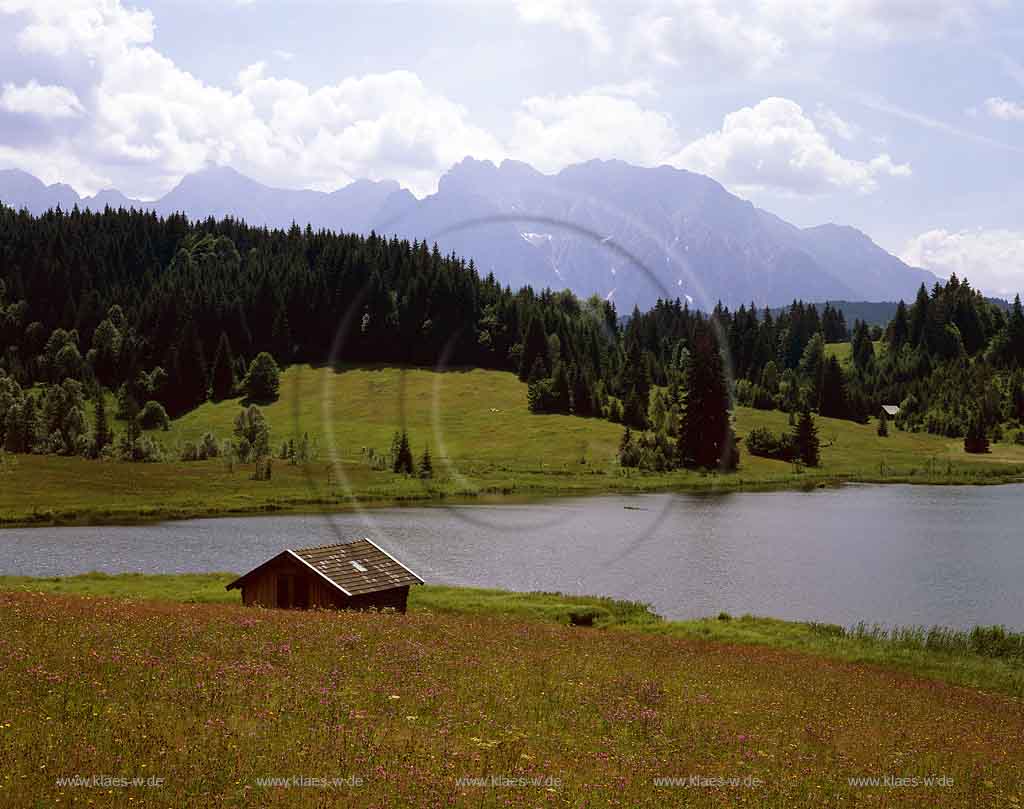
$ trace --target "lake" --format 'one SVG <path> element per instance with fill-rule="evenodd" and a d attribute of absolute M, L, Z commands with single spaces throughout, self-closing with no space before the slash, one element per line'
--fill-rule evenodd
<path fill-rule="evenodd" d="M 609 496 L 515 505 L 405 507 L 335 515 L 222 518 L 133 526 L 0 529 L 0 574 L 56 576 L 92 571 L 161 573 L 246 570 L 283 549 L 328 544 L 368 535 L 429 582 L 522 590 L 555 590 L 642 600 L 667 618 L 698 617 L 723 611 L 850 624 L 859 620 L 895 625 L 920 624 L 959 627 L 997 623 L 1024 629 L 1024 575 L 1023 486 L 957 487 L 859 485 L 802 492 Z"/>

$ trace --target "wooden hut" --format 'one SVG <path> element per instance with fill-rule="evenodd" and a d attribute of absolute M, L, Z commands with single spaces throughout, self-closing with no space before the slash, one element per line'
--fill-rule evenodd
<path fill-rule="evenodd" d="M 323 608 L 346 609 L 390 608 L 405 613 L 409 588 L 412 584 L 422 584 L 423 580 L 371 540 L 366 538 L 347 543 L 294 550 L 287 549 L 227 585 L 228 590 L 240 588 L 244 605 L 296 609 Z"/>

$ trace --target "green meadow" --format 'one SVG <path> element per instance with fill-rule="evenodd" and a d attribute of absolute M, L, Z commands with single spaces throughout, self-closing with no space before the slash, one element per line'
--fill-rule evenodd
<path fill-rule="evenodd" d="M 1024 798 L 1024 717 L 1014 696 L 947 684 L 878 666 L 782 648 L 625 628 L 583 628 L 525 616 L 415 606 L 406 614 L 251 609 L 234 605 L 0 591 L 0 806 L 309 807 L 561 807 L 776 807 L 871 806 L 1014 807 Z M 914 788 L 894 789 L 880 782 L 886 775 L 918 780 Z"/>
<path fill-rule="evenodd" d="M 747 615 L 734 617 L 724 613 L 715 617 L 678 621 L 664 620 L 642 603 L 595 596 L 581 596 L 542 592 L 521 592 L 431 584 L 411 588 L 409 602 L 410 612 L 501 618 L 568 625 L 585 623 L 597 630 L 629 631 L 731 644 L 777 647 L 850 663 L 870 664 L 963 686 L 1024 697 L 1024 635 L 1003 632 L 997 628 L 977 629 L 972 633 L 939 628 L 906 627 L 894 629 L 860 625 L 849 627 L 811 622 L 786 621 Z M 224 589 L 239 574 L 225 573 L 153 575 L 93 573 L 62 577 L 0 576 L 0 591 L 189 603 L 241 605 L 239 590 Z"/>
<path fill-rule="evenodd" d="M 995 483 L 1024 480 L 1024 446 L 995 443 L 989 455 L 965 455 L 960 441 L 932 435 L 903 433 L 893 428 L 888 438 L 877 437 L 876 425 L 818 418 L 822 449 L 822 466 L 811 470 L 742 453 L 739 471 L 729 474 L 695 472 L 643 473 L 618 467 L 616 455 L 623 428 L 603 420 L 529 413 L 526 403 L 526 386 L 510 373 L 476 369 L 440 371 L 386 366 L 336 369 L 295 365 L 283 372 L 280 398 L 263 409 L 271 428 L 272 447 L 307 433 L 319 456 L 303 466 L 275 460 L 272 481 L 254 481 L 249 466 L 228 467 L 222 460 L 133 464 L 36 455 L 0 457 L 0 524 L 107 523 L 265 512 L 327 510 L 415 501 L 536 497 L 673 490 L 727 490 L 813 487 L 849 482 Z M 240 400 L 205 404 L 153 434 L 172 453 L 209 431 L 221 439 L 230 437 Z M 372 456 L 387 453 L 395 430 L 407 428 L 416 458 L 429 446 L 436 474 L 429 480 L 400 476 L 373 466 Z M 779 432 L 790 430 L 786 413 L 737 408 L 736 431 L 741 440 L 753 427 L 765 426 Z"/>

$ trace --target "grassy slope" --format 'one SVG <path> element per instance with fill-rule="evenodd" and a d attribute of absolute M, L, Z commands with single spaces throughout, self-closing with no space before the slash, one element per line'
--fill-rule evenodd
<path fill-rule="evenodd" d="M 308 431 L 321 447 L 321 458 L 304 469 L 277 462 L 271 483 L 251 481 L 247 467 L 228 471 L 222 462 L 146 464 L 102 463 L 44 456 L 17 456 L 0 466 L 0 523 L 109 522 L 272 510 L 344 507 L 354 496 L 369 504 L 442 497 L 528 496 L 683 488 L 795 487 L 842 480 L 956 482 L 973 483 L 1024 479 L 1024 447 L 997 444 L 989 456 L 966 456 L 959 441 L 923 434 L 893 433 L 887 440 L 877 437 L 874 426 L 827 419 L 818 420 L 824 447 L 822 468 L 797 475 L 789 464 L 743 455 L 740 471 L 729 476 L 687 472 L 644 474 L 618 469 L 615 459 L 622 428 L 603 420 L 528 413 L 525 388 L 512 374 L 480 370 L 436 372 L 421 369 L 361 368 L 341 372 L 304 366 L 291 368 L 284 374 L 280 399 L 265 408 L 275 444 Z M 405 421 L 417 457 L 429 443 L 437 475 L 429 484 L 370 469 L 363 447 L 386 453 L 394 431 Z M 229 437 L 239 401 L 206 404 L 173 423 L 171 431 L 156 434 L 171 449 L 210 430 L 220 437 Z M 787 414 L 738 408 L 736 430 L 741 437 L 759 424 L 788 431 Z"/>
<path fill-rule="evenodd" d="M 405 615 L 260 611 L 225 604 L 181 604 L 0 592 L 0 733 L 0 804 L 43 805 L 252 806 L 556 806 L 825 806 L 950 807 L 1017 806 L 1024 777 L 1024 717 L 1016 700 L 790 651 L 636 632 L 572 629 L 549 622 L 489 615 L 417 610 Z M 55 776 L 164 777 L 163 787 L 106 790 L 57 787 Z M 848 778 L 946 776 L 951 786 L 855 787 Z M 362 778 L 361 786 L 261 787 L 256 778 L 293 777 Z M 659 787 L 654 778 L 758 778 L 757 786 Z M 458 778 L 539 778 L 539 786 L 460 786 Z"/>
<path fill-rule="evenodd" d="M 521 593 L 490 589 L 429 585 L 411 588 L 409 610 L 483 616 L 496 616 L 568 624 L 572 615 L 591 615 L 597 628 L 650 632 L 665 636 L 703 639 L 729 643 L 762 645 L 797 650 L 852 663 L 870 663 L 952 683 L 1024 697 L 1024 662 L 921 647 L 921 643 L 899 642 L 841 631 L 838 627 L 749 616 L 726 620 L 709 618 L 685 621 L 664 621 L 641 604 L 593 596 L 569 596 L 558 593 Z M 223 587 L 237 576 L 230 573 L 162 575 L 92 573 L 68 577 L 43 578 L 0 576 L 0 590 L 101 597 L 118 597 L 198 603 L 240 604 L 239 591 L 226 591 Z"/>
<path fill-rule="evenodd" d="M 852 362 L 852 343 L 848 341 L 843 342 L 829 343 L 825 344 L 825 354 L 827 358 L 834 356 L 838 358 L 840 362 L 844 367 L 849 366 Z M 886 345 L 885 340 L 880 340 L 873 343 L 876 356 L 880 356 L 881 353 L 885 351 Z"/>

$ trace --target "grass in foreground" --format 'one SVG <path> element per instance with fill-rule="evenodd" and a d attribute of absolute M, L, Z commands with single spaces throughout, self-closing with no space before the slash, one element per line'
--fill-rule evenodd
<path fill-rule="evenodd" d="M 376 366 L 342 371 L 296 365 L 283 374 L 280 400 L 265 408 L 275 446 L 306 431 L 321 446 L 321 460 L 302 467 L 275 462 L 272 482 L 251 481 L 251 467 L 230 470 L 220 461 L 150 464 L 104 463 L 48 456 L 8 456 L 0 466 L 0 524 L 109 523 L 246 513 L 343 509 L 358 501 L 365 505 L 441 499 L 531 497 L 665 490 L 723 490 L 812 487 L 846 481 L 954 483 L 986 483 L 1024 480 L 1024 447 L 998 443 L 987 456 L 966 456 L 960 441 L 893 430 L 889 438 L 877 437 L 875 426 L 828 419 L 817 420 L 823 445 L 821 468 L 796 473 L 791 465 L 742 453 L 741 470 L 728 476 L 685 471 L 645 474 L 619 468 L 616 459 L 622 427 L 605 421 L 527 412 L 526 386 L 510 373 L 479 370 L 439 372 Z M 435 479 L 427 482 L 369 468 L 363 448 L 385 452 L 404 417 L 417 457 L 428 443 L 434 457 Z M 229 437 L 239 402 L 208 403 L 173 423 L 171 431 L 156 434 L 170 448 L 212 430 L 218 437 Z M 787 414 L 738 407 L 735 422 L 741 438 L 757 425 L 788 432 Z"/>
<path fill-rule="evenodd" d="M 254 610 L 232 605 L 98 599 L 0 591 L 0 726 L 0 802 L 8 805 L 287 806 L 733 806 L 1014 806 L 1022 798 L 1024 718 L 1015 701 L 864 667 L 763 647 L 720 644 L 687 638 L 569 628 L 546 621 L 416 610 L 404 615 Z M 58 785 L 57 778 L 96 775 L 164 778 L 161 787 L 88 788 Z M 850 778 L 944 778 L 945 786 L 855 786 Z M 746 786 L 667 786 L 662 778 L 746 779 Z M 266 779 L 339 779 L 336 786 L 268 786 Z"/>
<path fill-rule="evenodd" d="M 723 613 L 720 617 L 680 621 L 664 621 L 644 604 L 601 597 L 538 592 L 522 593 L 491 589 L 428 585 L 410 589 L 409 611 L 501 617 L 561 624 L 592 622 L 594 628 L 648 632 L 666 636 L 789 649 L 852 663 L 868 663 L 958 685 L 1024 697 L 1024 635 L 981 628 L 972 633 L 943 629 L 906 628 L 893 630 L 861 625 L 848 628 L 835 625 L 746 616 L 734 618 Z M 240 592 L 223 589 L 238 574 L 226 573 L 161 575 L 92 573 L 75 576 L 47 578 L 0 576 L 0 590 L 200 603 L 240 604 Z"/>

